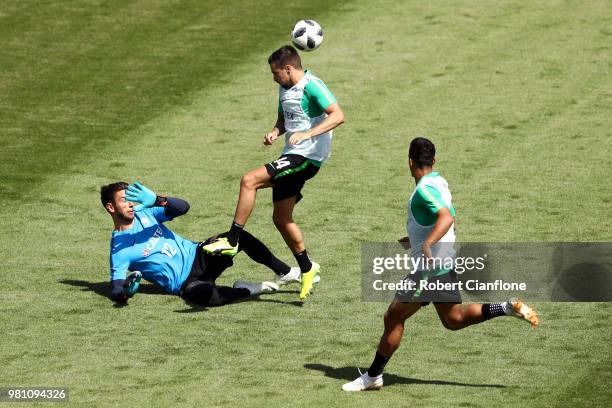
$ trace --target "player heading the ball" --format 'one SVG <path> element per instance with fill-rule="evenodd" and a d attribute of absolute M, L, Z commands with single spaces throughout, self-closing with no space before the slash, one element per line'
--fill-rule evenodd
<path fill-rule="evenodd" d="M 301 230 L 293 219 L 294 206 L 302 199 L 301 191 L 306 181 L 315 176 L 331 154 L 332 130 L 344 122 L 344 115 L 338 103 L 323 81 L 308 70 L 304 70 L 299 54 L 292 46 L 286 45 L 273 52 L 268 59 L 274 81 L 279 84 L 279 96 L 277 120 L 272 130 L 264 135 L 263 145 L 271 145 L 280 135 L 285 134 L 285 145 L 281 156 L 277 159 L 250 171 L 242 177 L 240 184 L 240 192 L 234 219 L 227 236 L 203 247 L 204 251 L 214 254 L 233 256 L 237 250 L 242 231 L 254 207 L 257 189 L 273 188 L 273 220 L 275 225 L 299 264 L 301 275 L 299 279 L 301 283 L 300 299 L 304 300 L 311 292 L 321 267 L 309 259 Z M 282 280 L 278 283 L 289 283 L 288 279 Z"/>

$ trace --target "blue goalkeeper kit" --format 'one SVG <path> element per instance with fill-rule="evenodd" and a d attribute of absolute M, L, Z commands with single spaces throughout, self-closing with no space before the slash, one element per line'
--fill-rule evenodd
<path fill-rule="evenodd" d="M 181 238 L 162 224 L 171 219 L 165 212 L 163 207 L 152 207 L 143 209 L 135 212 L 134 223 L 130 229 L 122 231 L 114 231 L 112 235 L 110 262 L 110 280 L 125 280 L 127 271 L 141 271 L 143 279 L 157 284 L 172 294 L 179 294 L 182 285 L 189 275 L 195 258 L 197 243 Z"/>

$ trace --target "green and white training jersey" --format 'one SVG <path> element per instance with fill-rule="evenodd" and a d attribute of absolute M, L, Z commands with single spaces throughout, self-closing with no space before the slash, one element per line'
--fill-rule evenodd
<path fill-rule="evenodd" d="M 452 204 L 452 196 L 447 181 L 436 172 L 432 172 L 421 178 L 421 179 L 410 197 L 408 203 L 408 212 L 407 231 L 410 241 L 412 257 L 418 257 L 422 256 L 422 248 L 423 244 L 433 229 L 437 220 L 437 212 L 443 208 L 448 208 L 454 218 L 456 214 Z M 455 226 L 454 222 L 447 233 L 435 244 L 431 248 L 432 254 L 435 259 L 442 259 L 449 258 L 454 259 L 455 253 L 453 246 L 455 239 Z"/>
<path fill-rule="evenodd" d="M 279 86 L 279 113 L 282 112 L 284 116 L 285 133 L 285 146 L 282 154 L 294 154 L 303 156 L 315 161 L 324 162 L 328 159 L 331 153 L 332 131 L 304 140 L 295 145 L 290 145 L 288 141 L 292 134 L 299 131 L 306 131 L 317 125 L 324 120 L 327 115 L 324 111 L 327 107 L 336 102 L 335 98 L 324 83 L 307 69 L 303 78 L 295 85 L 288 89 Z"/>

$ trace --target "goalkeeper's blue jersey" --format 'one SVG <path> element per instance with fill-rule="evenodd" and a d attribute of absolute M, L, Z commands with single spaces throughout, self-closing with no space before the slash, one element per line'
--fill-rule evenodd
<path fill-rule="evenodd" d="M 135 212 L 134 223 L 130 229 L 122 231 L 114 231 L 112 235 L 110 253 L 110 280 L 125 279 L 127 271 L 140 271 L 144 279 L 157 284 L 171 294 L 178 294 L 183 283 L 189 275 L 195 258 L 197 243 L 181 238 L 162 224 L 169 219 L 166 215 L 163 207 L 152 207 Z"/>

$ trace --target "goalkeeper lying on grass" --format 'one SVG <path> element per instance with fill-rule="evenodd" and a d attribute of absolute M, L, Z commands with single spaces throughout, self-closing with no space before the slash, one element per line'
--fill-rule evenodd
<path fill-rule="evenodd" d="M 187 202 L 178 198 L 159 196 L 138 182 L 130 185 L 124 182 L 117 182 L 101 187 L 101 202 L 113 220 L 115 229 L 112 234 L 110 260 L 111 299 L 118 302 L 125 302 L 136 293 L 141 278 L 159 285 L 169 293 L 179 295 L 188 302 L 206 306 L 219 306 L 243 298 L 277 290 L 278 284 L 273 282 L 250 283 L 246 282 L 235 282 L 233 287 L 217 286 L 215 282 L 225 269 L 233 265 L 232 257 L 211 255 L 202 251 L 202 247 L 217 238 L 216 235 L 201 243 L 187 240 L 169 230 L 163 223 L 186 213 L 190 207 Z M 243 232 L 238 251 L 244 251 L 251 259 L 272 269 L 277 275 L 279 284 L 292 282 L 291 277 L 296 277 L 295 281 L 299 281 L 299 268 L 291 268 L 273 255 L 263 243 L 247 232 Z"/>

